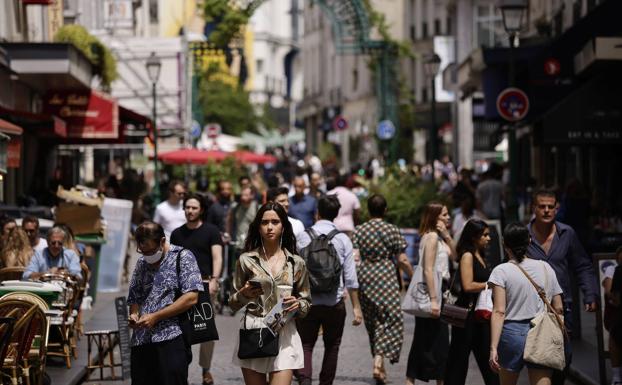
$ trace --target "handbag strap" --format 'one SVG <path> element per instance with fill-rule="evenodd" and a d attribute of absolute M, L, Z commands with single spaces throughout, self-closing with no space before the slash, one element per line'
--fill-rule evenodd
<path fill-rule="evenodd" d="M 559 326 L 565 336 L 568 337 L 566 329 L 563 322 L 547 298 L 545 292 L 520 265 L 514 261 L 511 262 L 517 266 L 526 277 L 536 290 L 539 296 L 543 302 L 550 312 L 554 315 Z M 544 264 L 542 261 L 542 265 L 544 269 L 545 277 L 545 288 L 548 284 L 548 273 Z"/>

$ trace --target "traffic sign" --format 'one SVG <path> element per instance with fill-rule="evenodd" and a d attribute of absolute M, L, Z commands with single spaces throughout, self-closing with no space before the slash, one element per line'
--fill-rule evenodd
<path fill-rule="evenodd" d="M 559 61 L 555 58 L 549 58 L 545 60 L 544 65 L 544 71 L 547 75 L 551 76 L 555 76 L 559 75 L 561 69 L 561 65 Z"/>
<path fill-rule="evenodd" d="M 335 131 L 342 131 L 347 129 L 348 127 L 348 122 L 342 115 L 338 115 L 333 119 L 332 124 L 332 126 Z"/>
<path fill-rule="evenodd" d="M 529 110 L 529 100 L 526 94 L 521 89 L 510 87 L 502 91 L 498 96 L 496 104 L 497 110 L 500 116 L 506 120 L 513 122 L 521 120 L 526 116 Z"/>
<path fill-rule="evenodd" d="M 221 132 L 221 126 L 217 123 L 209 123 L 204 126 L 204 132 L 206 133 L 207 137 L 213 139 L 219 136 Z"/>
<path fill-rule="evenodd" d="M 193 119 L 190 131 L 190 134 L 191 138 L 195 139 L 200 137 L 201 133 L 201 128 L 200 123 Z"/>
<path fill-rule="evenodd" d="M 388 140 L 392 139 L 395 135 L 396 131 L 396 129 L 393 123 L 389 120 L 384 120 L 379 122 L 376 131 L 378 138 L 382 140 Z"/>

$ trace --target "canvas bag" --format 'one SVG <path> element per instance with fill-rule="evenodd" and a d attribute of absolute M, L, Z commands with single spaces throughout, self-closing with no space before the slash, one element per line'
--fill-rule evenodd
<path fill-rule="evenodd" d="M 545 305 L 544 310 L 531 320 L 531 328 L 528 333 L 524 351 L 523 359 L 528 362 L 559 370 L 563 370 L 566 364 L 564 347 L 566 332 L 561 315 L 557 314 L 546 297 L 546 289 L 548 286 L 548 276 L 545 264 L 541 261 L 545 276 L 545 289 L 540 288 L 524 269 L 516 263 L 515 264 L 524 274 L 534 287 Z"/>
<path fill-rule="evenodd" d="M 415 268 L 414 273 L 402 302 L 402 311 L 422 318 L 432 318 L 431 303 L 427 285 L 424 276 L 424 262 L 425 258 L 421 254 L 420 258 L 420 262 Z M 437 293 L 437 297 L 440 301 L 441 295 L 441 273 L 434 268 L 434 280 Z"/>

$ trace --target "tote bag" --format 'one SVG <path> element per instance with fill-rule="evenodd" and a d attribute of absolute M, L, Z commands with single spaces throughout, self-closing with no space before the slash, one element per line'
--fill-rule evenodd
<path fill-rule="evenodd" d="M 198 302 L 187 311 L 179 315 L 178 317 L 184 340 L 187 345 L 192 345 L 219 339 L 214 317 L 214 313 L 209 292 L 209 286 L 207 284 L 205 290 L 199 293 Z M 176 260 L 176 267 L 177 277 L 180 277 L 180 254 L 183 249 L 177 253 Z M 179 298 L 182 294 L 178 286 L 175 298 Z"/>
<path fill-rule="evenodd" d="M 559 370 L 565 369 L 565 356 L 564 347 L 566 331 L 564 327 L 562 317 L 556 313 L 552 306 L 546 297 L 546 288 L 548 284 L 548 275 L 543 261 L 542 265 L 545 275 L 545 289 L 540 288 L 524 269 L 516 263 L 516 265 L 530 281 L 538 293 L 545 305 L 543 311 L 531 320 L 531 328 L 528 332 L 523 356 L 524 361 L 536 364 Z"/>
<path fill-rule="evenodd" d="M 493 308 L 492 295 L 492 289 L 489 288 L 487 283 L 485 289 L 480 292 L 478 298 L 474 311 L 475 318 L 479 321 L 489 321 L 491 317 Z"/>
<path fill-rule="evenodd" d="M 424 318 L 432 318 L 431 303 L 427 284 L 426 284 L 423 271 L 424 269 L 424 259 L 422 255 L 420 259 L 421 262 L 415 268 L 414 273 L 402 303 L 402 312 Z M 440 284 L 441 278 L 441 274 L 435 268 L 434 273 L 434 280 L 437 293 L 437 298 L 441 299 L 441 288 Z"/>

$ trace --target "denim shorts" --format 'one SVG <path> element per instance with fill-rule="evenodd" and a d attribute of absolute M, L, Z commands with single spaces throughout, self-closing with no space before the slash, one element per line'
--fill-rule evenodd
<path fill-rule="evenodd" d="M 498 357 L 499 365 L 506 370 L 513 372 L 520 372 L 525 365 L 530 368 L 544 368 L 544 367 L 524 361 L 523 356 L 528 332 L 530 329 L 530 320 L 522 321 L 507 321 L 504 323 L 498 347 Z"/>

